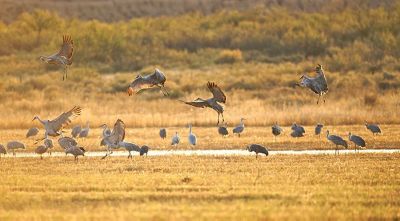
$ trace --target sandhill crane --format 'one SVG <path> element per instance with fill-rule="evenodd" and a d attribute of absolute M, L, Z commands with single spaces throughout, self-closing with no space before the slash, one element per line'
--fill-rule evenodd
<path fill-rule="evenodd" d="M 317 105 L 319 103 L 320 97 L 327 93 L 328 91 L 328 87 L 326 78 L 323 70 L 322 65 L 318 64 L 315 69 L 316 75 L 316 77 L 310 77 L 304 74 L 300 78 L 301 82 L 296 85 L 303 87 L 307 87 L 308 88 L 318 95 Z M 324 104 L 325 102 L 325 97 L 324 100 Z"/>
<path fill-rule="evenodd" d="M 74 139 L 70 137 L 62 137 L 58 139 L 58 140 L 59 145 L 64 149 L 62 150 L 65 150 L 71 146 L 69 145 L 75 146 L 79 145 L 78 144 L 75 139 Z"/>
<path fill-rule="evenodd" d="M 99 127 L 103 128 L 102 135 L 102 139 L 100 143 L 100 146 L 106 146 L 105 139 L 107 137 L 111 135 L 111 131 L 106 124 L 104 124 Z"/>
<path fill-rule="evenodd" d="M 144 145 L 143 145 L 140 150 L 140 156 L 143 156 L 145 153 L 146 157 L 150 148 L 148 146 Z"/>
<path fill-rule="evenodd" d="M 133 143 L 125 142 L 124 143 L 123 141 L 118 144 L 119 147 L 123 147 L 124 148 L 129 152 L 128 159 L 131 158 L 132 158 L 131 151 L 135 151 L 140 152 L 140 147 L 137 145 Z"/>
<path fill-rule="evenodd" d="M 349 140 L 353 142 L 354 143 L 355 151 L 356 152 L 357 150 L 357 146 L 362 147 L 366 147 L 366 145 L 365 141 L 362 137 L 355 135 L 353 135 L 350 131 L 349 133 Z"/>
<path fill-rule="evenodd" d="M 228 133 L 227 125 L 225 124 L 221 125 L 218 127 L 218 133 L 223 137 L 228 136 L 229 132 Z"/>
<path fill-rule="evenodd" d="M 218 114 L 218 120 L 217 124 L 218 126 L 220 121 L 219 120 L 221 114 L 222 118 L 222 122 L 224 122 L 224 118 L 223 114 L 224 110 L 223 106 L 219 103 L 226 103 L 226 97 L 222 90 L 213 82 L 209 82 L 208 81 L 207 86 L 209 90 L 213 95 L 213 97 L 211 98 L 206 99 L 198 98 L 193 101 L 188 101 L 190 102 L 179 100 L 184 103 L 195 107 L 204 108 L 206 107 L 211 108 L 217 112 Z"/>
<path fill-rule="evenodd" d="M 26 138 L 33 137 L 31 136 L 36 136 L 38 134 L 39 130 L 37 127 L 32 127 L 34 128 L 30 128 L 27 133 L 26 136 Z"/>
<path fill-rule="evenodd" d="M 8 150 L 12 150 L 13 156 L 16 156 L 15 150 L 18 149 L 25 149 L 25 145 L 22 143 L 18 141 L 12 141 L 7 143 L 7 148 Z"/>
<path fill-rule="evenodd" d="M 90 127 L 89 126 L 89 122 L 87 122 L 86 125 L 86 127 L 82 129 L 80 133 L 79 134 L 79 138 L 81 138 L 85 137 L 86 138 L 89 134 Z"/>
<path fill-rule="evenodd" d="M 255 152 L 256 154 L 256 158 L 258 157 L 258 153 L 261 153 L 266 155 L 267 157 L 268 155 L 268 151 L 264 146 L 257 144 L 252 144 L 248 146 L 247 145 L 247 150 L 250 152 Z"/>
<path fill-rule="evenodd" d="M 87 151 L 82 147 L 74 146 L 70 144 L 69 143 L 69 147 L 65 150 L 66 156 L 67 154 L 71 154 L 73 155 L 75 159 L 73 160 L 78 161 L 78 156 L 84 156 L 84 153 Z"/>
<path fill-rule="evenodd" d="M 48 147 L 44 145 L 42 145 L 38 146 L 35 150 L 35 153 L 40 155 L 40 158 L 43 159 L 43 156 L 42 156 L 48 149 Z"/>
<path fill-rule="evenodd" d="M 51 139 L 45 139 L 44 141 L 44 145 L 49 151 L 49 155 L 51 155 L 51 150 L 54 146 L 53 147 L 53 143 Z"/>
<path fill-rule="evenodd" d="M 114 125 L 114 127 L 110 135 L 104 138 L 104 141 L 107 147 L 107 151 L 106 155 L 101 159 L 104 159 L 112 153 L 112 149 L 119 148 L 119 144 L 125 139 L 125 126 L 124 122 L 120 119 L 117 119 L 117 120 Z"/>
<path fill-rule="evenodd" d="M 7 153 L 7 151 L 5 147 L 1 144 L 0 145 L 0 156 L 1 158 L 1 154 L 6 155 Z"/>
<path fill-rule="evenodd" d="M 275 124 L 271 127 L 272 131 L 272 133 L 274 136 L 274 141 L 276 141 L 276 137 L 280 135 L 281 134 L 283 130 L 282 129 L 277 123 L 276 121 Z"/>
<path fill-rule="evenodd" d="M 177 147 L 180 141 L 180 138 L 177 131 L 174 136 L 173 135 L 171 145 L 175 146 L 176 147 Z"/>
<path fill-rule="evenodd" d="M 40 139 L 41 140 L 45 139 L 49 136 L 57 136 L 61 135 L 62 129 L 66 126 L 71 123 L 71 119 L 74 117 L 79 116 L 81 112 L 81 108 L 78 106 L 76 106 L 67 112 L 63 113 L 53 120 L 42 120 L 37 116 L 33 117 L 33 121 L 37 119 L 44 126 L 45 130 L 45 134 L 44 138 Z"/>
<path fill-rule="evenodd" d="M 188 140 L 190 145 L 192 146 L 196 146 L 197 140 L 197 139 L 196 135 L 192 133 L 192 126 L 193 125 L 189 124 L 189 129 Z"/>
<path fill-rule="evenodd" d="M 371 124 L 365 123 L 366 128 L 372 132 L 373 134 L 374 135 L 379 133 L 380 135 L 381 131 L 380 127 L 376 124 Z"/>
<path fill-rule="evenodd" d="M 159 136 L 163 139 L 165 139 L 167 137 L 167 133 L 165 128 L 161 128 L 159 132 Z"/>
<path fill-rule="evenodd" d="M 317 124 L 315 128 L 315 135 L 316 135 L 320 136 L 323 126 L 322 124 Z"/>
<path fill-rule="evenodd" d="M 305 131 L 304 127 L 295 123 L 291 126 L 291 128 L 292 130 L 297 132 L 298 133 L 304 134 L 305 132 Z"/>
<path fill-rule="evenodd" d="M 298 130 L 293 130 L 291 134 L 290 135 L 295 138 L 302 137 L 304 137 L 304 134 Z"/>
<path fill-rule="evenodd" d="M 73 47 L 73 41 L 71 37 L 71 36 L 64 35 L 63 38 L 63 43 L 59 52 L 49 56 L 40 56 L 40 60 L 46 63 L 51 64 L 60 65 L 64 67 L 64 69 L 63 80 L 68 78 L 67 77 L 67 72 L 68 66 L 72 65 Z"/>
<path fill-rule="evenodd" d="M 330 141 L 335 144 L 336 148 L 335 149 L 335 153 L 339 154 L 339 146 L 342 146 L 346 148 L 347 150 L 348 146 L 347 143 L 344 139 L 339 136 L 335 135 L 330 135 L 329 130 L 327 130 L 327 137 L 328 141 Z"/>
<path fill-rule="evenodd" d="M 240 124 L 235 127 L 232 131 L 233 131 L 233 134 L 238 134 L 239 138 L 242 132 L 243 132 L 245 127 L 244 122 L 245 119 L 243 118 L 240 119 Z"/>
<path fill-rule="evenodd" d="M 74 138 L 76 138 L 80 133 L 82 129 L 80 125 L 77 125 L 73 127 L 71 132 L 71 136 Z"/>
<path fill-rule="evenodd" d="M 155 87 L 159 87 L 163 94 L 167 97 L 168 93 L 164 85 L 166 81 L 166 78 L 163 72 L 162 73 L 159 69 L 155 69 L 154 73 L 144 76 L 138 75 L 135 79 L 129 86 L 127 90 L 128 95 L 130 96 L 137 93 L 142 90 L 153 88 Z"/>

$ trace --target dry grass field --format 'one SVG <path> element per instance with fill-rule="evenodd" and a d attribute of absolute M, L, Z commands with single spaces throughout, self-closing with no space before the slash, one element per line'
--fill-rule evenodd
<path fill-rule="evenodd" d="M 198 220 L 289 220 L 373 220 L 377 219 L 392 220 L 400 218 L 400 154 L 359 154 L 355 155 L 289 156 L 279 155 L 255 159 L 254 157 L 136 157 L 132 160 L 124 158 L 110 158 L 104 161 L 97 158 L 85 158 L 76 163 L 71 158 L 47 158 L 43 160 L 32 158 L 1 158 L 0 177 L 0 220 Z"/>

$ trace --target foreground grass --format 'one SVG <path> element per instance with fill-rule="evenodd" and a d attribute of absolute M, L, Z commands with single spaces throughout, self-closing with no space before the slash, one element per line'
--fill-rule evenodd
<path fill-rule="evenodd" d="M 266 158 L 242 157 L 183 157 L 179 156 L 165 157 L 136 157 L 132 160 L 121 158 L 110 158 L 104 161 L 97 158 L 83 158 L 76 163 L 70 158 L 23 159 L 1 158 L 0 173 L 2 177 L 0 184 L 0 220 L 125 220 L 140 219 L 163 220 L 185 220 L 189 219 L 204 220 L 216 219 L 225 220 L 239 219 L 244 220 L 267 219 L 357 219 L 361 220 L 382 218 L 391 219 L 400 217 L 400 175 L 399 154 L 357 154 L 359 155 L 321 156 L 274 156 Z"/>
<path fill-rule="evenodd" d="M 290 135 L 291 131 L 290 126 L 283 127 L 284 133 L 278 137 L 275 142 L 271 131 L 271 127 L 246 127 L 240 138 L 231 134 L 233 124 L 229 128 L 230 136 L 224 138 L 217 133 L 217 127 L 198 127 L 194 124 L 193 133 L 197 135 L 198 143 L 194 149 L 245 149 L 246 145 L 256 143 L 264 145 L 271 150 L 295 150 L 318 149 L 324 150 L 336 148 L 333 144 L 328 142 L 326 138 L 326 130 L 329 129 L 331 133 L 341 136 L 348 141 L 348 132 L 362 136 L 366 141 L 368 149 L 400 148 L 400 125 L 380 125 L 383 132 L 383 134 L 375 136 L 362 125 L 332 126 L 325 126 L 321 137 L 314 135 L 314 126 L 305 126 L 306 133 L 305 137 L 299 138 L 292 138 Z M 139 145 L 147 145 L 152 149 L 176 149 L 170 145 L 172 137 L 177 131 L 181 137 L 181 142 L 177 149 L 191 149 L 187 141 L 188 132 L 188 128 L 184 127 L 167 127 L 167 139 L 163 140 L 159 137 L 159 128 L 150 127 L 152 128 L 127 128 L 125 141 L 135 143 Z M 40 129 L 41 131 L 39 135 L 33 138 L 25 138 L 26 130 L 0 130 L 0 143 L 4 145 L 9 141 L 14 140 L 21 140 L 28 148 L 21 152 L 33 152 L 39 144 L 34 144 L 36 139 L 44 135 L 44 130 Z M 89 151 L 101 151 L 105 148 L 100 146 L 101 129 L 94 128 L 90 130 L 89 138 L 77 139 L 78 143 Z M 57 142 L 58 138 L 52 138 L 55 145 L 54 151 L 62 151 Z M 65 135 L 70 137 L 70 129 L 66 129 Z M 349 148 L 354 149 L 353 143 L 349 143 Z"/>

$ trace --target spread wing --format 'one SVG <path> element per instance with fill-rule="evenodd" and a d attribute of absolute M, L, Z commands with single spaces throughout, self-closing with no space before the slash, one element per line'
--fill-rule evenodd
<path fill-rule="evenodd" d="M 322 92 L 326 92 L 328 91 L 328 87 L 326 78 L 323 70 L 321 65 L 319 65 L 316 67 L 316 71 L 317 75 L 314 79 L 315 83 L 319 88 Z"/>
<path fill-rule="evenodd" d="M 182 102 L 189 105 L 196 107 L 204 108 L 205 107 L 211 107 L 207 101 L 207 100 L 202 99 L 200 98 L 195 99 L 197 100 L 191 101 L 185 101 L 179 100 Z"/>
<path fill-rule="evenodd" d="M 57 55 L 66 57 L 69 61 L 72 58 L 73 54 L 73 41 L 71 36 L 64 35 L 63 38 L 63 43 L 60 50 Z"/>
<path fill-rule="evenodd" d="M 74 106 L 70 111 L 62 113 L 62 114 L 55 119 L 49 122 L 50 127 L 56 132 L 58 131 L 67 125 L 71 123 L 71 118 L 78 116 L 81 114 L 81 108 L 78 106 Z"/>
<path fill-rule="evenodd" d="M 152 81 L 152 78 L 148 76 L 144 77 L 140 76 L 137 76 L 135 80 L 130 84 L 127 91 L 129 95 L 131 95 L 140 91 L 141 90 L 151 88 L 155 85 Z"/>
<path fill-rule="evenodd" d="M 125 136 L 125 125 L 123 121 L 119 119 L 118 119 L 114 125 L 113 132 L 112 130 L 111 135 L 105 138 L 105 143 L 108 145 L 117 145 L 124 140 Z"/>
<path fill-rule="evenodd" d="M 227 102 L 226 101 L 226 97 L 225 95 L 219 87 L 213 82 L 208 82 L 207 85 L 208 88 L 213 95 L 213 97 L 214 97 L 216 101 L 223 103 Z"/>

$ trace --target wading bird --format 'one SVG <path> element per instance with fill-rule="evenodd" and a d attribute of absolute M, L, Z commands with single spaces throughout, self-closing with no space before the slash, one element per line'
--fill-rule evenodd
<path fill-rule="evenodd" d="M 185 101 L 179 100 L 184 103 L 195 107 L 204 108 L 206 107 L 211 108 L 217 112 L 218 114 L 218 118 L 217 125 L 219 125 L 220 114 L 222 117 L 222 122 L 224 122 L 224 118 L 223 114 L 224 110 L 223 106 L 219 103 L 226 103 L 226 97 L 222 90 L 213 82 L 209 82 L 208 81 L 207 86 L 209 90 L 213 95 L 213 97 L 211 98 L 206 99 L 198 98 L 193 101 Z"/>
<path fill-rule="evenodd" d="M 177 147 L 180 141 L 180 138 L 177 131 L 174 136 L 172 138 L 171 145 Z"/>
<path fill-rule="evenodd" d="M 258 153 L 261 153 L 266 155 L 267 157 L 268 155 L 269 154 L 267 149 L 263 146 L 258 144 L 252 144 L 248 146 L 247 145 L 247 150 L 250 152 L 255 152 L 256 154 L 256 158 L 258 157 Z"/>
<path fill-rule="evenodd" d="M 354 143 L 355 151 L 356 153 L 357 151 L 357 147 L 363 148 L 361 147 L 366 147 L 366 145 L 365 141 L 362 137 L 355 135 L 353 135 L 350 131 L 349 133 L 349 140 L 353 142 Z"/>
<path fill-rule="evenodd" d="M 25 149 L 25 145 L 22 143 L 18 141 L 10 141 L 12 142 L 8 142 L 7 145 L 7 149 L 12 151 L 14 157 L 15 156 L 16 156 L 15 150 L 18 149 Z"/>
<path fill-rule="evenodd" d="M 323 125 L 321 124 L 317 124 L 315 128 L 315 135 L 321 136 L 320 135 L 322 131 Z"/>
<path fill-rule="evenodd" d="M 66 155 L 69 154 L 73 155 L 75 159 L 73 160 L 78 161 L 78 156 L 84 156 L 84 153 L 87 151 L 82 147 L 74 146 L 70 144 L 68 148 L 65 151 Z"/>
<path fill-rule="evenodd" d="M 159 136 L 163 139 L 165 139 L 167 137 L 167 133 L 165 128 L 161 128 L 163 129 L 160 129 L 159 134 Z"/>
<path fill-rule="evenodd" d="M 35 150 L 35 153 L 40 155 L 40 158 L 43 159 L 43 155 L 46 151 L 47 152 L 48 149 L 49 148 L 44 145 L 42 145 L 38 146 Z"/>
<path fill-rule="evenodd" d="M 298 126 L 295 122 L 291 127 L 292 131 L 291 136 L 294 137 L 303 137 L 305 132 L 305 130 L 303 126 L 299 125 Z"/>
<path fill-rule="evenodd" d="M 188 139 L 189 143 L 192 147 L 196 146 L 197 142 L 197 138 L 195 134 L 192 133 L 192 126 L 193 125 L 189 124 L 189 130 Z"/>
<path fill-rule="evenodd" d="M 148 146 L 144 145 L 143 145 L 140 150 L 140 156 L 143 156 L 145 153 L 146 157 L 150 148 Z"/>
<path fill-rule="evenodd" d="M 72 65 L 73 47 L 73 41 L 71 37 L 71 36 L 64 35 L 63 38 L 63 43 L 59 52 L 49 56 L 40 56 L 40 60 L 46 63 L 51 64 L 59 65 L 63 66 L 64 70 L 63 76 L 63 80 L 67 79 L 67 72 L 68 66 Z"/>
<path fill-rule="evenodd" d="M 335 135 L 330 135 L 329 130 L 327 130 L 327 137 L 328 141 L 331 141 L 334 145 L 335 143 L 336 148 L 335 149 L 335 156 L 337 152 L 338 155 L 339 153 L 339 146 L 342 146 L 346 148 L 347 150 L 348 146 L 347 143 L 344 139 L 339 136 Z"/>
<path fill-rule="evenodd" d="M 274 136 L 274 141 L 276 141 L 276 137 L 280 135 L 281 134 L 283 130 L 282 129 L 277 123 L 277 122 L 270 128 L 272 129 L 272 133 Z"/>
<path fill-rule="evenodd" d="M 106 124 L 104 124 L 99 127 L 103 128 L 102 135 L 102 139 L 100 143 L 100 146 L 104 146 L 106 145 L 105 140 L 105 138 L 111 135 L 111 131 Z"/>
<path fill-rule="evenodd" d="M 80 133 L 82 129 L 80 125 L 75 125 L 77 126 L 74 126 L 71 132 L 71 136 L 74 138 L 76 138 Z"/>
<path fill-rule="evenodd" d="M 38 134 L 39 130 L 37 127 L 32 127 L 34 128 L 30 128 L 27 133 L 26 136 L 26 138 L 33 137 L 31 136 L 36 136 Z"/>
<path fill-rule="evenodd" d="M 42 120 L 37 116 L 33 117 L 33 121 L 37 119 L 44 127 L 45 129 L 45 134 L 44 138 L 38 140 L 42 140 L 45 139 L 49 136 L 57 136 L 61 135 L 62 131 L 62 129 L 66 126 L 71 123 L 71 119 L 74 117 L 79 116 L 81 113 L 81 108 L 78 106 L 76 106 L 67 112 L 62 113 L 62 114 L 55 119 L 53 120 Z"/>
<path fill-rule="evenodd" d="M 227 125 L 225 124 L 221 125 L 218 127 L 218 133 L 223 137 L 224 137 L 228 136 L 229 132 L 228 133 Z"/>
<path fill-rule="evenodd" d="M 53 147 L 53 143 L 51 139 L 45 139 L 44 142 L 44 146 L 48 149 L 45 151 L 49 150 L 49 155 L 51 155 L 51 150 L 54 146 Z"/>
<path fill-rule="evenodd" d="M 1 154 L 6 155 L 7 153 L 7 151 L 5 147 L 1 144 L 0 145 L 0 156 L 1 158 Z"/>
<path fill-rule="evenodd" d="M 315 67 L 316 77 L 310 77 L 306 75 L 305 74 L 300 77 L 300 83 L 296 84 L 299 86 L 308 88 L 318 95 L 317 105 L 319 102 L 320 98 L 328 92 L 328 87 L 326 78 L 323 70 L 322 65 L 318 64 L 316 68 Z M 323 98 L 324 104 L 325 102 L 325 98 Z"/>
<path fill-rule="evenodd" d="M 233 131 L 233 134 L 238 134 L 239 138 L 242 132 L 243 132 L 245 127 L 244 122 L 245 119 L 243 118 L 240 119 L 240 124 L 235 127 L 232 131 Z"/>
<path fill-rule="evenodd" d="M 119 148 L 119 144 L 125 139 L 125 126 L 124 122 L 120 119 L 119 119 L 115 122 L 114 127 L 110 135 L 104 138 L 104 141 L 107 147 L 107 151 L 106 155 L 101 159 L 104 159 L 112 153 L 112 149 L 116 149 Z"/>
<path fill-rule="evenodd" d="M 381 133 L 381 131 L 380 127 L 376 124 L 371 124 L 365 123 L 366 128 L 372 132 L 374 134 L 372 135 L 379 134 Z"/>
<path fill-rule="evenodd" d="M 141 148 L 137 145 L 133 143 L 125 142 L 121 141 L 118 145 L 119 147 L 123 147 L 124 148 L 129 152 L 128 159 L 131 158 L 132 158 L 131 151 L 135 151 L 140 152 Z"/>
<path fill-rule="evenodd" d="M 79 145 L 78 144 L 75 139 L 74 139 L 70 137 L 62 137 L 58 139 L 58 142 L 61 148 L 62 146 L 63 150 L 65 150 L 69 147 L 71 146 L 69 145 L 75 146 Z"/>
<path fill-rule="evenodd" d="M 90 128 L 89 126 L 89 122 L 87 122 L 86 125 L 86 127 L 81 130 L 79 134 L 79 138 L 88 137 Z"/>
<path fill-rule="evenodd" d="M 129 86 L 127 90 L 128 95 L 130 96 L 134 94 L 137 94 L 139 91 L 148 89 L 156 87 L 160 88 L 160 89 L 165 96 L 168 96 L 168 93 L 164 85 L 166 81 L 166 78 L 163 72 L 162 73 L 159 69 L 155 69 L 154 73 L 144 76 L 138 75 L 135 79 Z"/>

